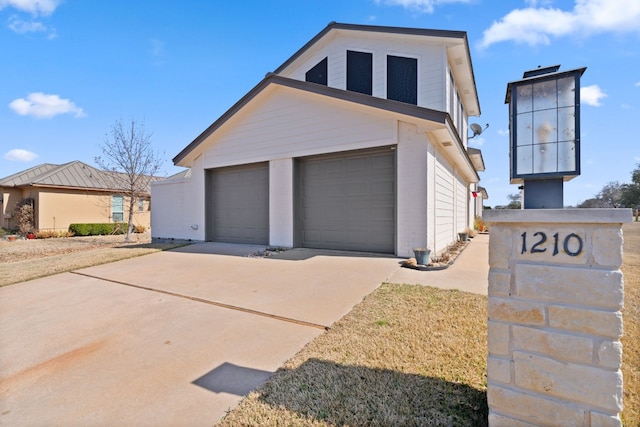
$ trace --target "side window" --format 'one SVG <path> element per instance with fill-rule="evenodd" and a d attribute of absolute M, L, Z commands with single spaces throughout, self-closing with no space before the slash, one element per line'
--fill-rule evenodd
<path fill-rule="evenodd" d="M 417 59 L 387 55 L 387 98 L 389 99 L 417 105 Z"/>
<path fill-rule="evenodd" d="M 143 212 L 144 210 L 144 198 L 140 197 L 139 199 L 138 197 L 138 210 L 139 212 Z"/>
<path fill-rule="evenodd" d="M 372 95 L 372 83 L 373 79 L 372 60 L 372 54 L 363 52 L 351 51 L 347 50 L 347 90 L 361 93 L 369 95 Z"/>
<path fill-rule="evenodd" d="M 124 200 L 123 196 L 118 196 L 114 195 L 112 198 L 112 222 L 123 222 L 124 218 Z"/>
<path fill-rule="evenodd" d="M 305 81 L 313 83 L 321 84 L 326 86 L 328 84 L 327 75 L 328 64 L 328 60 L 325 56 L 325 58 L 308 71 L 305 75 Z"/>

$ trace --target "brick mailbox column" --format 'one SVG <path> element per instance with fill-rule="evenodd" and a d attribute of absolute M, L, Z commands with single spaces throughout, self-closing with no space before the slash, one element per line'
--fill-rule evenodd
<path fill-rule="evenodd" d="M 632 220 L 630 209 L 532 209 L 484 212 L 484 219 L 490 223 L 488 313 L 488 397 L 490 426 L 568 425 L 577 426 L 621 426 L 619 413 L 622 408 L 623 382 L 621 370 L 623 321 L 621 311 L 623 305 L 622 246 L 622 224 Z"/>

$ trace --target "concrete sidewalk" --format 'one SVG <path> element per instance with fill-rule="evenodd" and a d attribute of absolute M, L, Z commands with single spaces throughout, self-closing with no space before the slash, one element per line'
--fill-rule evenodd
<path fill-rule="evenodd" d="M 444 289 L 454 289 L 484 295 L 488 295 L 488 275 L 489 271 L 488 256 L 489 234 L 477 234 L 458 257 L 453 264 L 444 270 L 422 271 L 405 268 L 398 268 L 387 280 L 387 282 L 426 285 Z"/>

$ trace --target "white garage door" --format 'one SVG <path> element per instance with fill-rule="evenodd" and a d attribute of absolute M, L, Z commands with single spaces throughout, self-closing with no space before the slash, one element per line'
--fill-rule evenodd
<path fill-rule="evenodd" d="M 390 253 L 395 253 L 396 177 L 395 151 L 388 147 L 383 149 L 344 153 L 327 156 L 320 156 L 301 159 L 299 163 L 299 196 L 298 229 L 301 236 L 301 243 L 303 247 Z"/>

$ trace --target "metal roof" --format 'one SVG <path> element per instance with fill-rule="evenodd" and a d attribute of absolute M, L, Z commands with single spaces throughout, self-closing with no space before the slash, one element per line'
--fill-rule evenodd
<path fill-rule="evenodd" d="M 62 165 L 46 164 L 42 164 L 4 178 L 0 179 L 0 187 L 17 187 L 28 186 L 51 187 L 85 189 L 109 191 L 121 191 L 123 187 L 117 185 L 118 180 L 114 178 L 120 174 L 97 169 L 80 161 L 73 161 Z M 146 192 L 150 191 L 147 187 Z"/>

